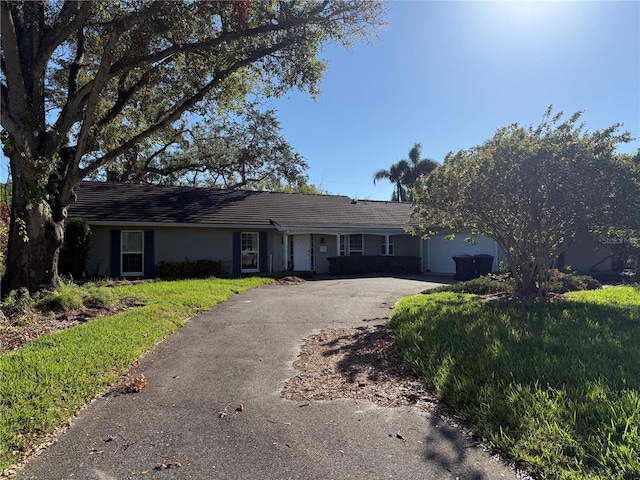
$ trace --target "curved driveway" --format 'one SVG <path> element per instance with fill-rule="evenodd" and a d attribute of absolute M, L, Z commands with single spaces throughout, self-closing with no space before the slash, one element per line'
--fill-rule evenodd
<path fill-rule="evenodd" d="M 385 322 L 394 303 L 401 298 L 435 285 L 416 279 L 382 277 L 310 281 L 294 285 L 275 284 L 238 295 L 189 321 L 187 325 L 153 349 L 140 361 L 139 370 L 144 372 L 149 384 L 140 393 L 123 395 L 113 393 L 96 400 L 73 421 L 74 425 L 40 456 L 31 460 L 18 476 L 25 479 L 261 479 L 495 479 L 516 478 L 513 472 L 440 420 L 414 408 L 382 408 L 363 401 L 345 400 L 314 402 L 307 406 L 281 399 L 280 392 L 286 380 L 296 374 L 292 366 L 304 338 L 321 328 L 362 326 L 364 321 Z M 241 402 L 245 410 L 235 411 Z"/>

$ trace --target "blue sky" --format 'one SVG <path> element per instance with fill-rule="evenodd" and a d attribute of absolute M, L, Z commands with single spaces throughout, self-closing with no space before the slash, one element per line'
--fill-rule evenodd
<path fill-rule="evenodd" d="M 373 173 L 405 157 L 415 142 L 422 142 L 424 156 L 441 162 L 448 152 L 472 147 L 489 139 L 498 128 L 517 122 L 524 125 L 537 124 L 550 104 L 567 115 L 583 109 L 583 119 L 590 130 L 605 128 L 620 121 L 636 138 L 640 136 L 640 2 L 585 1 L 528 2 L 390 1 L 386 15 L 387 27 L 380 31 L 377 40 L 357 44 L 349 51 L 337 45 L 327 45 L 321 56 L 330 62 L 321 87 L 322 94 L 314 101 L 307 95 L 295 92 L 271 103 L 278 111 L 284 137 L 308 161 L 310 182 L 326 192 L 364 199 L 389 200 L 393 189 L 387 180 L 373 185 Z M 0 179 L 5 180 L 8 168 L 6 158 L 1 158 Z M 634 151 L 640 147 L 640 140 L 622 147 L 619 151 Z"/>
<path fill-rule="evenodd" d="M 310 182 L 332 194 L 341 194 L 362 199 L 389 200 L 393 190 L 388 181 L 372 182 L 374 172 L 406 157 L 414 143 L 422 142 L 424 156 L 441 162 L 447 153 L 481 144 L 499 128 L 517 122 L 523 125 L 538 124 L 550 103 L 568 116 L 581 109 L 585 112 L 582 118 L 589 130 L 602 129 L 619 122 L 636 137 L 640 136 L 640 2 L 462 2 L 393 1 L 388 4 L 387 27 L 370 44 L 358 44 L 349 52 L 338 46 L 327 46 L 322 55 L 330 64 L 321 87 L 322 93 L 315 102 L 306 95 L 295 93 L 272 103 L 278 110 L 284 136 L 308 162 Z M 637 140 L 618 151 L 635 151 L 640 145 Z"/>

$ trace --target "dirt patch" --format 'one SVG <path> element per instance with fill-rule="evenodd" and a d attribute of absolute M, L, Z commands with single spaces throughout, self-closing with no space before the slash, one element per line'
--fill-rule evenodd
<path fill-rule="evenodd" d="M 303 345 L 298 359 L 292 364 L 300 373 L 286 382 L 282 394 L 285 399 L 303 402 L 318 400 L 332 400 L 338 398 L 347 398 L 368 400 L 384 407 L 414 405 L 433 412 L 440 407 L 434 394 L 426 389 L 418 378 L 403 363 L 396 350 L 387 325 L 378 325 L 355 328 L 332 329 L 324 330 L 307 338 Z"/>

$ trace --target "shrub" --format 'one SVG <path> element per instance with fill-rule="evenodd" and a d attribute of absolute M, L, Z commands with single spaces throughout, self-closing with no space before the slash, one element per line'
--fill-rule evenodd
<path fill-rule="evenodd" d="M 456 284 L 442 286 L 435 289 L 429 289 L 423 293 L 439 292 L 446 291 L 460 293 L 467 293 L 481 295 L 486 295 L 502 293 L 513 293 L 515 290 L 515 283 L 509 274 L 491 274 Z"/>
<path fill-rule="evenodd" d="M 81 308 L 84 306 L 82 291 L 77 285 L 71 284 L 61 283 L 59 288 L 54 291 L 46 291 L 42 293 L 40 298 L 35 303 L 35 307 L 41 310 L 50 311 L 68 311 Z"/>
<path fill-rule="evenodd" d="M 636 272 L 632 269 L 626 269 L 621 272 L 620 276 L 622 283 L 628 284 L 632 284 L 640 282 L 640 268 Z"/>
<path fill-rule="evenodd" d="M 427 290 L 423 293 L 441 292 L 446 291 L 450 292 L 486 295 L 515 292 L 515 283 L 510 274 L 489 274 L 489 275 L 456 284 L 447 285 L 434 289 Z M 595 279 L 587 275 L 566 274 L 556 270 L 551 270 L 551 275 L 549 285 L 549 292 L 558 293 L 565 293 L 571 291 L 591 290 L 601 288 L 601 283 Z"/>
<path fill-rule="evenodd" d="M 601 288 L 602 286 L 600 282 L 592 277 L 587 275 L 568 274 L 558 271 L 560 270 L 551 270 L 550 274 L 549 291 L 556 293 L 565 293 L 571 291 L 592 290 Z"/>
<path fill-rule="evenodd" d="M 10 316 L 18 314 L 23 314 L 27 312 L 31 309 L 32 300 L 27 288 L 22 288 L 20 289 L 11 291 L 4 299 L 1 306 L 2 313 L 7 316 Z"/>
<path fill-rule="evenodd" d="M 218 275 L 226 275 L 230 273 L 230 267 L 229 262 L 211 260 L 207 259 L 192 261 L 187 260 L 182 262 L 174 261 L 165 261 L 159 262 L 156 266 L 156 276 L 160 278 L 191 278 L 208 277 Z"/>
<path fill-rule="evenodd" d="M 85 292 L 83 300 L 84 306 L 97 307 L 106 307 L 118 303 L 118 298 L 112 288 L 98 287 L 92 283 L 88 283 L 83 286 Z"/>
<path fill-rule="evenodd" d="M 91 230 L 88 224 L 82 218 L 71 218 L 66 221 L 64 242 L 61 248 L 59 258 L 59 271 L 60 275 L 69 275 L 77 279 L 82 277 L 86 269 L 87 260 L 89 252 L 89 246 L 91 235 Z"/>

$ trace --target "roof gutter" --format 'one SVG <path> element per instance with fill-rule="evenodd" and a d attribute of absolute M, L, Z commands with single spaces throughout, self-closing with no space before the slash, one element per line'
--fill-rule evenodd
<path fill-rule="evenodd" d="M 270 219 L 270 224 L 274 226 L 278 231 L 283 232 L 287 232 L 288 230 L 278 223 L 273 220 Z"/>
<path fill-rule="evenodd" d="M 211 228 L 234 229 L 269 229 L 274 227 L 270 224 L 218 224 L 196 223 L 181 223 L 159 222 L 146 222 L 124 221 L 98 221 L 86 220 L 87 224 L 95 226 L 128 227 L 159 227 L 174 228 L 178 227 L 185 228 Z"/>

